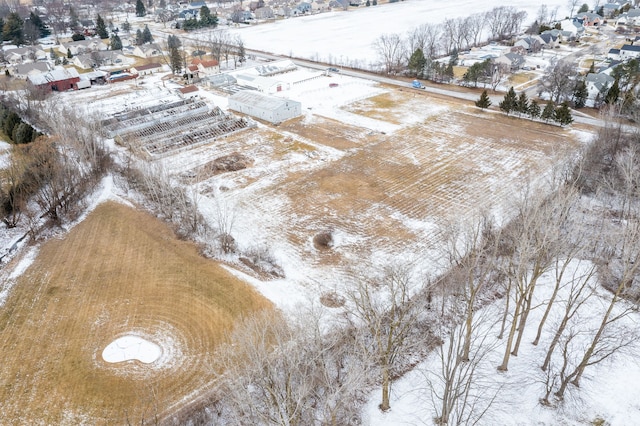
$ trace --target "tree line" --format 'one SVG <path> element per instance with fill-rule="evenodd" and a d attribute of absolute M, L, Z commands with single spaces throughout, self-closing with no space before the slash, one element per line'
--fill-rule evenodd
<path fill-rule="evenodd" d="M 23 120 L 18 113 L 8 106 L 0 102 L 0 127 L 5 136 L 12 142 L 16 144 L 25 144 L 33 141 L 43 134 L 37 131 L 28 123 Z"/>

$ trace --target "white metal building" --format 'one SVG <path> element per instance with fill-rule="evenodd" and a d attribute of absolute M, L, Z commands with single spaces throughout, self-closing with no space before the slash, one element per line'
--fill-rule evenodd
<path fill-rule="evenodd" d="M 294 118 L 302 114 L 302 106 L 300 102 L 268 95 L 252 90 L 245 90 L 236 93 L 229 97 L 229 109 L 275 124 Z"/>

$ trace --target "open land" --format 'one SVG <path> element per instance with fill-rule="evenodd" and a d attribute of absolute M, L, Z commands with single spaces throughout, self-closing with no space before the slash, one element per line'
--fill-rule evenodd
<path fill-rule="evenodd" d="M 158 220 L 129 206 L 111 201 L 100 205 L 66 235 L 43 243 L 34 262 L 17 281 L 0 314 L 0 347 L 4 348 L 0 376 L 0 424 L 140 424 L 180 404 L 185 396 L 211 383 L 215 378 L 213 353 L 239 317 L 253 311 L 271 308 L 271 304 L 247 284 L 235 278 L 220 266 L 202 257 L 194 244 L 176 239 L 167 226 Z M 159 346 L 163 353 L 152 364 L 133 361 L 109 363 L 102 359 L 103 350 L 112 342 L 125 335 L 133 335 Z"/>

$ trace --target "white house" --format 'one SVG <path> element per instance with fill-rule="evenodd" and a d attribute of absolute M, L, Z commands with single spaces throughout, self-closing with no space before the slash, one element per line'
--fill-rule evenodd
<path fill-rule="evenodd" d="M 229 97 L 229 109 L 275 124 L 300 116 L 302 107 L 300 102 L 268 95 L 252 90 L 245 90 L 235 93 Z"/>
<path fill-rule="evenodd" d="M 74 41 L 67 43 L 61 43 L 58 49 L 62 55 L 68 55 L 68 51 L 74 56 L 79 54 L 88 53 L 94 51 L 103 51 L 108 49 L 108 45 L 104 43 L 101 39 L 97 38 L 91 38 L 83 40 Z"/>
<path fill-rule="evenodd" d="M 162 64 L 158 63 L 151 63 L 145 65 L 135 66 L 130 69 L 131 73 L 141 76 L 153 74 L 162 70 Z"/>
<path fill-rule="evenodd" d="M 640 58 L 640 45 L 635 45 L 625 44 L 627 45 L 623 45 L 620 49 L 619 56 L 621 61 L 622 61 L 633 58 Z"/>
<path fill-rule="evenodd" d="M 603 73 L 588 73 L 585 79 L 585 83 L 588 91 L 588 100 L 594 101 L 599 98 L 601 99 L 606 93 L 613 83 L 615 81 L 613 77 Z"/>
<path fill-rule="evenodd" d="M 566 19 L 561 21 L 560 20 L 561 29 L 571 34 L 572 37 L 577 38 L 583 34 L 585 30 L 583 25 L 581 21 L 574 19 Z"/>
<path fill-rule="evenodd" d="M 25 79 L 32 75 L 36 75 L 48 72 L 51 68 L 48 63 L 44 62 L 34 62 L 32 63 L 20 64 L 15 66 L 12 71 L 11 75 L 16 78 Z"/>
<path fill-rule="evenodd" d="M 200 77 L 203 77 L 211 75 L 218 74 L 220 70 L 218 61 L 214 60 L 193 60 L 192 64 L 197 66 Z"/>
<path fill-rule="evenodd" d="M 193 85 L 189 85 L 189 86 L 179 88 L 178 90 L 178 94 L 182 99 L 186 99 L 197 98 L 199 95 L 199 88 Z"/>
<path fill-rule="evenodd" d="M 21 64 L 26 62 L 43 60 L 47 60 L 47 52 L 41 47 L 43 46 L 31 46 L 18 48 L 8 49 L 4 51 L 5 60 L 11 64 Z"/>
<path fill-rule="evenodd" d="M 159 45 L 153 43 L 151 44 L 145 44 L 135 47 L 132 53 L 135 56 L 143 58 L 148 58 L 161 55 L 162 54 L 162 50 Z"/>

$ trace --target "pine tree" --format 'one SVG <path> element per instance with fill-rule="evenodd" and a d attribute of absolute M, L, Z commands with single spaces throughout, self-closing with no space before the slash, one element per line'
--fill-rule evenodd
<path fill-rule="evenodd" d="M 507 93 L 502 101 L 500 102 L 499 107 L 500 109 L 508 114 L 517 108 L 517 96 L 513 87 L 513 85 Z"/>
<path fill-rule="evenodd" d="M 139 29 L 137 29 L 136 33 L 136 37 L 135 42 L 137 46 L 144 44 L 144 40 L 143 38 L 142 31 Z"/>
<path fill-rule="evenodd" d="M 555 114 L 555 107 L 554 103 L 550 100 L 549 100 L 546 105 L 542 112 L 540 117 L 546 122 L 554 118 Z"/>
<path fill-rule="evenodd" d="M 529 110 L 530 107 L 528 98 L 525 92 L 521 92 L 517 100 L 516 105 L 516 111 L 521 114 L 528 114 Z"/>
<path fill-rule="evenodd" d="M 487 91 L 488 90 L 484 90 L 481 95 L 480 97 L 475 103 L 476 106 L 482 109 L 488 108 L 491 104 L 491 101 L 488 96 Z"/>
<path fill-rule="evenodd" d="M 533 119 L 535 119 L 539 117 L 541 113 L 541 109 L 538 103 L 534 100 L 533 99 L 530 103 L 529 108 L 529 116 Z"/>
<path fill-rule="evenodd" d="M 110 49 L 113 50 L 121 50 L 123 46 L 122 47 L 122 42 L 120 38 L 117 34 L 113 34 L 110 41 Z"/>
<path fill-rule="evenodd" d="M 50 31 L 42 20 L 39 15 L 35 14 L 32 10 L 32 12 L 30 12 L 29 21 L 37 27 L 39 31 L 39 34 L 40 38 L 46 37 L 50 35 Z"/>
<path fill-rule="evenodd" d="M 3 40 L 8 41 L 18 46 L 24 44 L 24 22 L 18 13 L 14 12 L 9 14 L 4 22 L 2 29 L 2 36 Z"/>
<path fill-rule="evenodd" d="M 126 32 L 127 33 L 129 33 L 131 29 L 131 24 L 130 24 L 127 19 L 122 25 L 122 30 Z"/>
<path fill-rule="evenodd" d="M 576 109 L 582 108 L 585 106 L 588 95 L 588 90 L 586 84 L 584 80 L 579 80 L 576 85 L 573 96 L 573 102 Z"/>
<path fill-rule="evenodd" d="M 606 94 L 604 102 L 607 104 L 612 104 L 616 103 L 619 97 L 620 93 L 619 81 L 617 78 L 609 89 Z"/>
<path fill-rule="evenodd" d="M 96 26 L 97 34 L 101 39 L 105 39 L 109 38 L 108 32 L 104 21 L 102 17 L 98 14 L 96 20 Z"/>
<path fill-rule="evenodd" d="M 146 9 L 142 1 L 143 0 L 137 0 L 136 5 L 136 16 L 139 17 L 144 17 L 146 14 Z"/>
<path fill-rule="evenodd" d="M 421 77 L 423 73 L 424 68 L 426 64 L 426 60 L 422 49 L 419 48 L 414 51 L 409 60 L 408 65 L 409 70 L 414 76 Z"/>
<path fill-rule="evenodd" d="M 569 124 L 574 121 L 569 107 L 567 102 L 565 100 L 554 112 L 554 120 L 560 124 L 564 126 Z"/>
<path fill-rule="evenodd" d="M 145 25 L 144 29 L 142 32 L 143 45 L 145 43 L 149 43 L 153 42 L 153 37 L 147 25 Z"/>
<path fill-rule="evenodd" d="M 67 54 L 66 58 L 70 59 L 74 56 L 73 55 L 71 51 L 71 49 L 69 49 L 67 50 Z"/>
<path fill-rule="evenodd" d="M 179 48 L 180 50 L 181 42 L 177 36 L 170 35 L 167 40 L 167 44 L 169 49 L 169 56 L 171 69 L 174 74 L 178 74 L 182 69 L 182 59 Z"/>
<path fill-rule="evenodd" d="M 216 27 L 218 22 L 217 17 L 217 16 L 211 14 L 210 9 L 205 5 L 203 5 L 200 10 L 200 25 L 203 27 Z"/>
<path fill-rule="evenodd" d="M 69 6 L 69 26 L 72 30 L 76 30 L 79 26 L 79 18 L 73 6 Z"/>

